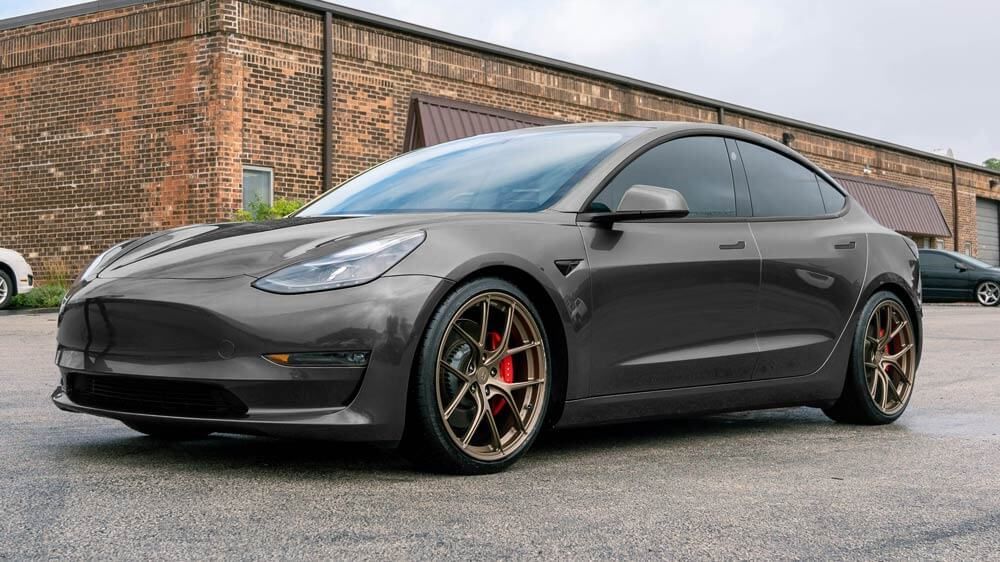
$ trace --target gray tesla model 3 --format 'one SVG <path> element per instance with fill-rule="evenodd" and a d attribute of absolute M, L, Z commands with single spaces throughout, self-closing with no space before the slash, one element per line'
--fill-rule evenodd
<path fill-rule="evenodd" d="M 912 394 L 922 344 L 918 248 L 905 238 L 876 224 L 825 172 L 783 145 L 743 130 L 700 124 L 631 122 L 543 127 L 468 138 L 404 154 L 353 178 L 285 219 L 262 223 L 187 226 L 124 242 L 103 253 L 82 273 L 60 311 L 56 359 L 62 378 L 52 397 L 58 408 L 118 419 L 137 431 L 161 438 L 188 438 L 223 432 L 399 444 L 421 467 L 457 473 L 497 472 L 515 462 L 545 428 L 795 405 L 817 406 L 838 422 L 888 424 L 902 414 Z"/>

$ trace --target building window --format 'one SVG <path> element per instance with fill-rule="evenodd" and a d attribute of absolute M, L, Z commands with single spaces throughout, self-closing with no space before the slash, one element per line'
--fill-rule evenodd
<path fill-rule="evenodd" d="M 267 168 L 244 166 L 243 171 L 242 191 L 243 197 L 242 209 L 249 210 L 252 203 L 261 202 L 271 205 L 273 202 L 273 171 Z"/>
<path fill-rule="evenodd" d="M 912 236 L 909 237 L 917 244 L 919 248 L 930 249 L 944 249 L 944 240 L 932 237 Z"/>

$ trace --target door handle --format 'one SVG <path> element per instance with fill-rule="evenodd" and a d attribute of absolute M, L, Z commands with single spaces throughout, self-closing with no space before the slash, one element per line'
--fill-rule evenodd
<path fill-rule="evenodd" d="M 834 246 L 835 249 L 840 250 L 852 250 L 856 248 L 856 241 L 850 241 L 848 242 L 840 243 L 836 243 Z"/>
<path fill-rule="evenodd" d="M 745 249 L 746 246 L 745 241 L 742 240 L 737 242 L 729 244 L 720 244 L 719 247 L 722 250 L 740 250 Z"/>

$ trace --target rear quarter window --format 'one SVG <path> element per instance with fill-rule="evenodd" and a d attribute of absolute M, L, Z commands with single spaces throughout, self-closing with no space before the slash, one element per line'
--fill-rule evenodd
<path fill-rule="evenodd" d="M 838 189 L 817 175 L 816 180 L 818 184 L 826 213 L 831 214 L 837 213 L 845 206 L 846 198 Z"/>
<path fill-rule="evenodd" d="M 748 178 L 753 213 L 754 217 L 800 217 L 821 216 L 827 214 L 826 208 L 815 173 L 783 155 L 758 145 L 742 141 L 736 141 Z M 830 204 L 837 204 L 834 199 Z"/>

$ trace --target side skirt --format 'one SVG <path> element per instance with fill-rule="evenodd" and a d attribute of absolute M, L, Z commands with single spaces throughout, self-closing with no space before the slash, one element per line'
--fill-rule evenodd
<path fill-rule="evenodd" d="M 829 404 L 838 399 L 843 389 L 853 337 L 846 337 L 841 339 L 827 363 L 818 371 L 809 375 L 703 386 L 603 396 L 567 401 L 562 415 L 555 428 L 564 428 L 737 411 L 793 406 L 820 406 Z M 857 319 L 856 314 L 851 320 L 853 326 Z"/>

